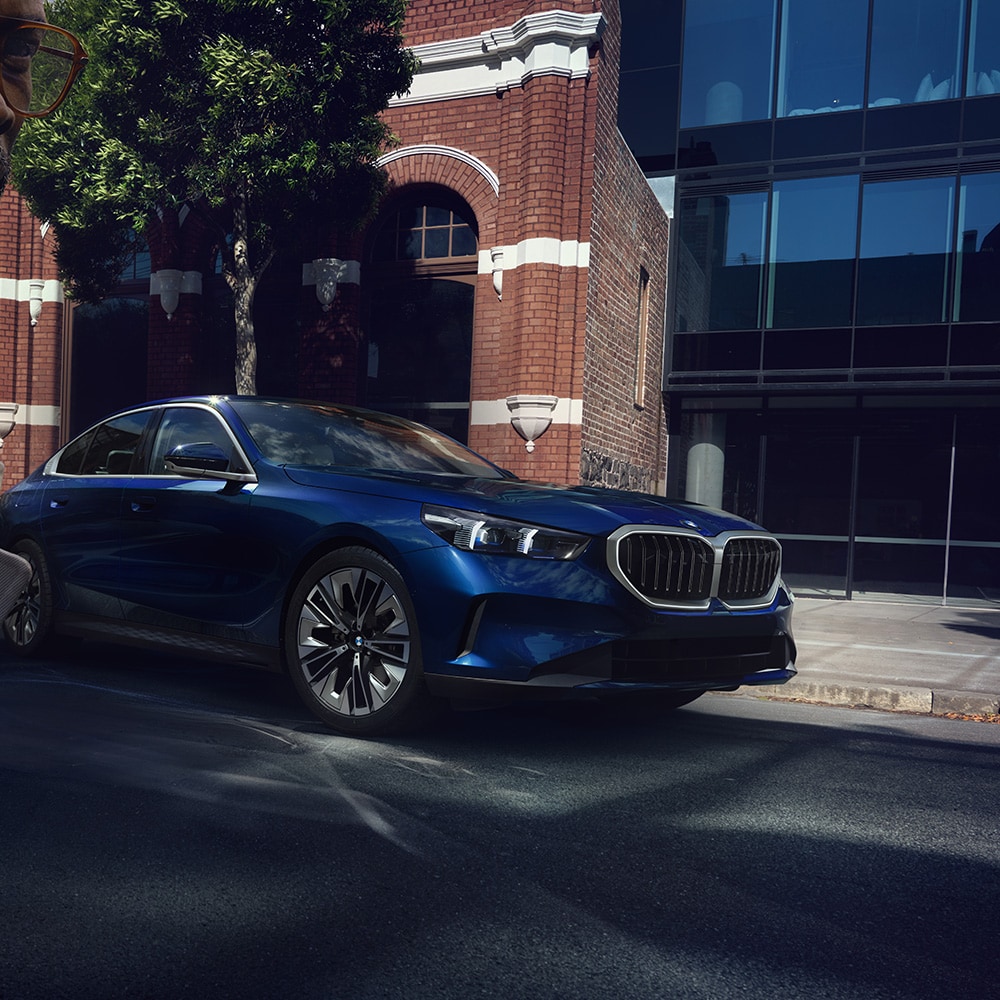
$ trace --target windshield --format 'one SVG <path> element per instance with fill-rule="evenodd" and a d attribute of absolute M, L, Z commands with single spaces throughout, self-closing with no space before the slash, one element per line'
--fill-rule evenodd
<path fill-rule="evenodd" d="M 245 425 L 264 457 L 274 464 L 358 470 L 447 474 L 496 479 L 506 478 L 501 470 L 462 445 L 430 428 L 398 417 L 366 410 L 319 403 L 300 403 L 251 399 L 229 399 L 230 403 Z"/>

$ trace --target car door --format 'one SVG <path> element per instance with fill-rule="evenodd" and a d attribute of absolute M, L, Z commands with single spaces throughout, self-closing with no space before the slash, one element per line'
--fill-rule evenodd
<path fill-rule="evenodd" d="M 259 616 L 274 598 L 277 558 L 273 547 L 258 539 L 251 521 L 250 500 L 256 484 L 189 477 L 167 468 L 167 458 L 177 446 L 213 445 L 230 457 L 230 468 L 249 472 L 248 461 L 222 418 L 209 406 L 193 403 L 167 406 L 152 437 L 147 474 L 126 484 L 123 501 L 122 600 L 128 621 L 187 630 L 235 640 L 243 639 L 243 625 Z"/>
<path fill-rule="evenodd" d="M 112 618 L 120 618 L 119 581 L 123 490 L 141 457 L 140 444 L 155 411 L 146 409 L 113 418 L 89 430 L 62 450 L 46 480 L 39 519 L 43 548 L 53 582 L 55 606 L 60 610 Z"/>

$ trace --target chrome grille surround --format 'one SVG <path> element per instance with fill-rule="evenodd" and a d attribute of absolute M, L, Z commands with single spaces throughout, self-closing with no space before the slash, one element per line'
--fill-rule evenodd
<path fill-rule="evenodd" d="M 726 608 L 737 610 L 764 608 L 773 603 L 780 581 L 781 545 L 773 536 L 763 532 L 729 531 L 708 539 L 690 528 L 626 525 L 613 532 L 607 540 L 607 558 L 609 569 L 618 581 L 635 596 L 652 607 L 687 611 L 706 610 L 716 597 Z"/>

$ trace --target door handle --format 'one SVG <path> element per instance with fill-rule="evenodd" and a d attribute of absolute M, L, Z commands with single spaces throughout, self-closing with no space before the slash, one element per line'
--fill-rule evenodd
<path fill-rule="evenodd" d="M 151 497 L 140 497 L 130 502 L 131 511 L 134 513 L 142 513 L 153 509 L 155 505 L 155 500 Z"/>
<path fill-rule="evenodd" d="M 55 496 L 49 502 L 50 509 L 60 509 L 68 506 L 69 500 L 69 496 Z"/>

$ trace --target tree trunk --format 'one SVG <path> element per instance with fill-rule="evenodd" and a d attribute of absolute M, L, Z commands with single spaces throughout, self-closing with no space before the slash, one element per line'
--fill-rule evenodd
<path fill-rule="evenodd" d="M 235 385 L 237 395 L 256 395 L 257 352 L 253 318 L 253 305 L 255 293 L 261 276 L 273 257 L 273 249 L 261 250 L 261 259 L 255 267 L 251 259 L 251 247 L 249 229 L 249 215 L 246 196 L 239 196 L 234 199 L 233 208 L 232 257 L 225 277 L 234 297 L 234 315 L 236 336 Z"/>

